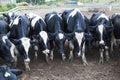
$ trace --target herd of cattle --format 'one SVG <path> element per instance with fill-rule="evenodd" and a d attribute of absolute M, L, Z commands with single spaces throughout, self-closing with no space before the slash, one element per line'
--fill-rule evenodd
<path fill-rule="evenodd" d="M 2 58 L 8 63 L 14 62 L 15 66 L 17 63 L 17 55 L 20 54 L 23 58 L 26 70 L 30 70 L 29 64 L 30 62 L 29 53 L 30 49 L 33 49 L 35 53 L 36 59 L 37 57 L 37 53 L 39 49 L 45 56 L 45 60 L 49 63 L 49 60 L 53 60 L 54 56 L 53 52 L 57 47 L 58 54 L 59 52 L 63 61 L 66 60 L 65 47 L 68 46 L 69 50 L 69 54 L 68 59 L 71 60 L 73 59 L 74 55 L 77 55 L 78 57 L 82 57 L 83 64 L 86 65 L 88 64 L 85 55 L 85 48 L 89 49 L 93 49 L 92 48 L 94 42 L 98 42 L 98 46 L 100 54 L 100 58 L 99 63 L 103 63 L 104 62 L 103 58 L 107 58 L 104 60 L 108 61 L 109 59 L 109 53 L 112 49 L 114 43 L 113 42 L 113 37 L 114 35 L 114 39 L 119 41 L 120 37 L 120 14 L 118 13 L 113 14 L 111 17 L 105 16 L 107 15 L 103 12 L 97 12 L 92 15 L 90 19 L 89 19 L 84 15 L 81 13 L 79 9 L 75 8 L 76 9 L 66 10 L 61 13 L 53 12 L 45 14 L 45 18 L 44 19 L 42 18 L 38 15 L 33 13 L 18 15 L 12 12 L 6 13 L 3 14 L 4 18 L 0 18 L 0 57 Z M 105 52 L 105 57 L 103 56 L 104 54 Z"/>

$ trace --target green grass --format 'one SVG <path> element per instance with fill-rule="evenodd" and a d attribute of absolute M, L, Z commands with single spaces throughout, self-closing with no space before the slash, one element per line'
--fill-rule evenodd
<path fill-rule="evenodd" d="M 8 11 L 9 10 L 16 7 L 16 5 L 14 4 L 0 4 L 0 12 Z"/>

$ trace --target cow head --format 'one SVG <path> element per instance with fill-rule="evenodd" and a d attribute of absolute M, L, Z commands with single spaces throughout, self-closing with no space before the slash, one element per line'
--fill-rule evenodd
<path fill-rule="evenodd" d="M 21 16 L 18 16 L 10 22 L 9 27 L 12 28 L 13 26 L 17 26 L 17 25 L 21 24 L 21 20 L 23 20 L 19 17 Z"/>
<path fill-rule="evenodd" d="M 105 24 L 99 24 L 96 26 L 92 26 L 90 30 L 91 30 L 93 34 L 91 34 L 95 36 L 95 37 L 99 42 L 100 47 L 102 47 L 106 44 L 106 40 L 108 40 L 110 36 L 113 29 L 114 28 Z"/>
<path fill-rule="evenodd" d="M 16 16 L 14 12 L 9 12 L 7 13 L 3 13 L 3 16 L 7 18 L 7 21 L 9 25 L 13 20 L 15 17 Z"/>
<path fill-rule="evenodd" d="M 79 32 L 75 32 L 74 42 L 75 40 L 74 44 L 76 48 L 76 50 L 74 51 L 77 51 L 78 56 L 82 55 L 83 52 L 85 48 L 85 33 L 83 32 L 77 33 Z M 75 53 L 76 53 L 77 52 L 75 52 Z"/>
<path fill-rule="evenodd" d="M 55 36 L 55 42 L 57 46 L 59 51 L 61 54 L 64 53 L 64 47 L 65 39 L 66 39 L 64 34 L 61 32 L 59 33 Z"/>
<path fill-rule="evenodd" d="M 26 70 L 30 70 L 29 63 L 30 63 L 29 52 L 29 51 L 31 47 L 32 42 L 29 38 L 25 37 L 20 38 L 19 40 L 15 39 L 11 39 L 12 42 L 17 46 L 19 51 L 23 57 L 26 69 Z"/>
<path fill-rule="evenodd" d="M 37 42 L 39 45 L 43 53 L 45 54 L 49 53 L 48 45 L 48 41 L 49 39 L 47 33 L 45 31 L 41 31 L 38 35 L 35 36 L 35 35 L 32 37 L 34 42 Z"/>
<path fill-rule="evenodd" d="M 0 49 L 2 58 L 6 60 L 4 61 L 11 62 L 15 62 L 16 61 L 15 58 L 15 54 L 13 49 L 15 49 L 15 45 L 13 45 L 6 35 L 2 35 L 4 34 L 0 35 L 0 45 L 1 43 Z"/>

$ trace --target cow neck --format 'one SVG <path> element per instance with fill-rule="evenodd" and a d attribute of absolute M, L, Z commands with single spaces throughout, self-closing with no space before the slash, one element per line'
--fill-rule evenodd
<path fill-rule="evenodd" d="M 20 26 L 19 27 L 18 33 L 19 37 L 20 38 L 25 37 L 25 32 L 23 31 L 25 31 L 22 25 Z"/>
<path fill-rule="evenodd" d="M 62 32 L 60 22 L 58 20 L 55 24 L 55 31 L 56 33 L 61 32 Z"/>

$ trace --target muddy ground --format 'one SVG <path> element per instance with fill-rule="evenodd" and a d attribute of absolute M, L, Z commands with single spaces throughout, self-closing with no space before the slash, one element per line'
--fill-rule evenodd
<path fill-rule="evenodd" d="M 91 51 L 86 51 L 86 57 L 89 65 L 87 66 L 83 66 L 81 58 L 74 58 L 73 62 L 69 62 L 67 61 L 63 62 L 57 52 L 53 54 L 56 54 L 55 57 L 54 61 L 49 64 L 46 64 L 44 60 L 44 55 L 40 55 L 40 53 L 39 52 L 38 60 L 34 60 L 33 53 L 31 53 L 31 64 L 30 62 L 31 71 L 29 72 L 25 72 L 19 77 L 23 80 L 120 80 L 120 53 L 119 49 L 115 49 L 111 54 L 110 52 L 110 61 L 108 62 L 104 62 L 104 64 L 98 64 L 99 59 L 99 55 L 98 48 L 94 47 Z M 36 9 L 32 10 L 24 10 L 19 12 L 18 14 L 28 13 L 33 12 L 43 17 L 48 12 L 56 11 L 59 12 L 63 12 L 61 11 L 65 10 L 69 8 L 61 8 L 57 7 L 57 8 Z M 92 14 L 92 12 L 88 12 L 86 8 L 85 9 L 81 8 L 80 7 L 81 12 L 89 18 Z M 110 16 L 114 13 L 120 11 L 120 9 L 114 9 L 111 11 L 106 11 L 106 14 Z M 24 65 L 21 60 L 20 62 L 19 60 L 18 67 L 23 70 L 24 70 Z M 67 50 L 66 52 L 68 53 Z"/>

